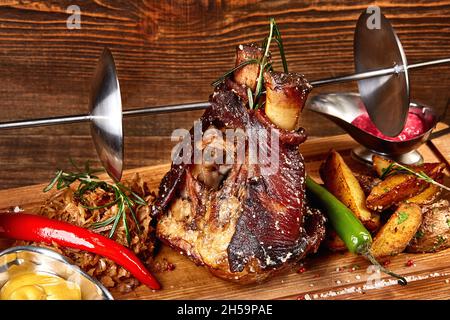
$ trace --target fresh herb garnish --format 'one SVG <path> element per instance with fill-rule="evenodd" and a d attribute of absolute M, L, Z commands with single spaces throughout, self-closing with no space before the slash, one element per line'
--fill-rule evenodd
<path fill-rule="evenodd" d="M 87 161 L 83 172 L 77 165 L 71 161 L 77 172 L 66 172 L 62 170 L 57 170 L 55 176 L 51 181 L 44 189 L 43 192 L 49 192 L 54 186 L 58 190 L 69 188 L 73 183 L 78 182 L 77 188 L 74 192 L 75 197 L 79 200 L 81 205 L 88 210 L 96 210 L 104 208 L 109 208 L 117 204 L 117 211 L 116 215 L 105 220 L 94 223 L 90 226 L 93 230 L 113 224 L 109 234 L 110 239 L 115 234 L 119 221 L 122 220 L 128 244 L 132 243 L 128 223 L 126 217 L 126 211 L 128 209 L 139 233 L 140 231 L 140 226 L 133 208 L 137 205 L 147 205 L 147 202 L 129 188 L 120 183 L 110 183 L 99 179 L 95 174 L 104 170 L 100 169 L 91 169 Z M 84 195 L 99 188 L 114 195 L 114 200 L 101 206 L 88 206 Z"/>
<path fill-rule="evenodd" d="M 439 235 L 438 234 L 437 239 L 435 243 L 435 247 L 437 248 L 443 244 L 447 241 L 447 238 L 441 235 Z"/>
<path fill-rule="evenodd" d="M 446 222 L 449 228 L 450 228 L 450 219 L 447 219 Z"/>
<path fill-rule="evenodd" d="M 269 53 L 270 46 L 273 36 L 274 25 L 275 27 L 276 25 L 275 21 L 272 17 L 270 20 L 269 36 L 263 41 L 263 49 L 264 53 L 259 63 L 260 67 L 259 68 L 259 74 L 257 80 L 257 85 L 255 91 L 255 99 L 256 101 L 259 97 L 261 93 L 263 84 L 263 78 L 264 72 L 268 64 L 267 60 L 268 60 L 270 52 Z"/>
<path fill-rule="evenodd" d="M 264 71 L 268 70 L 272 70 L 272 64 L 268 60 L 270 53 L 269 48 L 270 50 L 271 41 L 274 40 L 278 45 L 279 50 L 283 65 L 284 72 L 288 72 L 287 60 L 285 56 L 283 44 L 280 32 L 274 18 L 271 18 L 270 21 L 269 35 L 263 42 L 263 48 L 264 54 L 259 62 L 259 74 L 257 80 L 257 84 L 254 95 L 254 101 L 258 101 L 263 91 Z M 256 109 L 263 105 L 258 102 L 255 106 Z"/>
<path fill-rule="evenodd" d="M 271 20 L 273 20 L 274 28 L 275 40 L 278 46 L 280 54 L 282 60 L 283 68 L 285 73 L 288 73 L 288 66 L 287 61 L 285 55 L 283 43 L 280 31 L 279 30 L 274 19 Z"/>
<path fill-rule="evenodd" d="M 408 219 L 409 215 L 408 213 L 404 212 L 399 212 L 397 220 L 397 223 L 398 225 L 404 222 Z"/>
<path fill-rule="evenodd" d="M 443 189 L 450 191 L 450 188 L 436 181 L 430 177 L 424 172 L 423 171 L 417 172 L 411 169 L 396 162 L 392 162 L 387 168 L 383 169 L 383 172 L 380 178 L 383 179 L 393 174 L 400 173 L 410 174 L 416 176 L 416 177 L 429 183 L 438 186 Z"/>
<path fill-rule="evenodd" d="M 417 239 L 419 239 L 423 238 L 424 234 L 424 232 L 420 230 L 418 231 L 417 231 L 414 237 Z"/>
<path fill-rule="evenodd" d="M 246 90 L 249 97 L 249 106 L 252 109 L 256 109 L 262 106 L 264 104 L 258 102 L 260 97 L 263 92 L 263 83 L 264 71 L 269 70 L 273 70 L 272 65 L 269 61 L 270 51 L 269 51 L 272 40 L 273 40 L 277 43 L 281 58 L 283 66 L 284 72 L 287 73 L 288 71 L 288 66 L 284 50 L 283 43 L 280 32 L 274 18 L 271 18 L 269 28 L 269 36 L 264 39 L 262 47 L 264 53 L 261 59 L 257 60 L 253 59 L 245 61 L 240 64 L 227 72 L 222 76 L 211 84 L 216 87 L 219 84 L 229 76 L 235 71 L 249 64 L 253 64 L 255 63 L 259 64 L 259 72 L 257 80 L 257 84 L 254 94 L 250 89 Z M 252 98 L 249 96 L 252 95 Z"/>
<path fill-rule="evenodd" d="M 237 66 L 232 69 L 228 71 L 222 76 L 210 84 L 215 87 L 221 83 L 223 81 L 230 75 L 235 71 L 240 69 L 245 66 L 250 64 L 254 64 L 258 63 L 258 60 L 256 59 L 252 59 L 244 61 Z"/>

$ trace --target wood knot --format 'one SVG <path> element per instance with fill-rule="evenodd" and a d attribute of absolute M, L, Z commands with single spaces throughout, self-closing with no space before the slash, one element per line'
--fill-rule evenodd
<path fill-rule="evenodd" d="M 138 30 L 144 39 L 148 41 L 153 41 L 157 39 L 158 37 L 158 25 L 156 19 L 154 19 L 154 17 L 149 16 L 145 16 L 139 21 L 138 26 Z"/>

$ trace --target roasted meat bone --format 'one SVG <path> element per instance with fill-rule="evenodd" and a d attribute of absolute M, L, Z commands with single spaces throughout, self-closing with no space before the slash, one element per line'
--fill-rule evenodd
<path fill-rule="evenodd" d="M 250 68 L 245 70 L 245 76 L 234 75 L 216 88 L 210 99 L 211 105 L 200 118 L 203 131 L 213 128 L 221 132 L 231 129 L 245 133 L 245 160 L 230 165 L 205 163 L 195 164 L 186 163 L 174 164 L 161 182 L 158 198 L 153 206 L 153 213 L 158 216 L 157 235 L 165 243 L 188 256 L 198 264 L 207 266 L 212 273 L 222 278 L 243 283 L 261 281 L 282 270 L 317 250 L 324 236 L 324 216 L 318 211 L 307 206 L 305 194 L 305 168 L 303 158 L 297 148 L 306 138 L 304 130 L 300 129 L 296 131 L 278 126 L 262 109 L 250 111 L 247 107 L 247 87 L 255 83 L 249 80 L 257 78 L 260 69 Z M 256 131 L 277 132 L 278 144 L 269 138 L 264 145 L 269 154 L 276 153 L 278 157 L 276 170 L 270 174 L 263 174 L 267 161 L 252 162 L 249 157 L 248 128 Z M 269 103 L 283 100 L 283 106 L 291 106 L 301 102 L 296 109 L 300 112 L 309 89 L 305 81 L 297 82 L 298 77 L 269 74 L 265 78 L 275 77 L 284 78 L 274 90 L 285 93 L 285 98 L 278 97 Z M 224 155 L 238 154 L 238 144 L 219 143 L 215 138 L 210 140 L 218 147 L 222 146 Z M 294 80 L 300 92 L 305 92 L 300 100 L 297 94 L 291 94 L 293 85 L 288 79 Z M 250 47 L 242 46 L 238 53 Z M 191 141 L 195 137 L 191 129 Z M 290 90 L 283 90 L 283 86 L 287 86 Z"/>
<path fill-rule="evenodd" d="M 303 75 L 296 73 L 265 72 L 264 77 L 266 89 L 266 98 L 265 111 L 270 120 L 279 127 L 288 130 L 292 130 L 296 128 L 300 113 L 302 110 L 308 95 L 312 87 L 306 80 Z"/>
<path fill-rule="evenodd" d="M 235 82 L 246 87 L 248 87 L 254 92 L 256 88 L 257 84 L 257 79 L 259 72 L 259 64 L 254 63 L 245 66 L 235 71 L 234 72 L 234 78 Z M 237 46 L 236 51 L 236 61 L 235 65 L 238 66 L 246 61 L 251 60 L 257 60 L 261 59 L 264 54 L 264 52 L 262 48 L 255 44 L 249 44 L 247 45 L 241 45 Z"/>

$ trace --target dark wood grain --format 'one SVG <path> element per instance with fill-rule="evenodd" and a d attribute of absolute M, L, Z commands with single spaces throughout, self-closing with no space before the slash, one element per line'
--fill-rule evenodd
<path fill-rule="evenodd" d="M 87 111 L 89 85 L 96 61 L 104 46 L 111 48 L 117 64 L 124 106 L 128 108 L 206 100 L 211 91 L 210 82 L 229 69 L 233 62 L 234 47 L 242 42 L 260 41 L 266 35 L 268 17 L 275 17 L 282 31 L 290 68 L 305 73 L 309 80 L 353 72 L 352 51 L 353 30 L 357 17 L 370 4 L 366 1 L 287 1 L 189 0 L 155 1 L 72 0 L 36 1 L 0 0 L 0 121 L 82 113 Z M 6 131 L 1 132 L 0 141 L 1 160 L 0 189 L 45 181 L 55 166 L 64 166 L 69 156 L 79 159 L 95 158 L 88 136 L 88 127 L 83 124 L 66 126 Z M 448 56 L 450 52 L 450 1 L 397 1 L 375 1 L 391 20 L 403 44 L 410 62 Z M 201 112 L 193 112 L 128 119 L 125 124 L 127 137 L 126 167 L 163 163 L 170 151 L 170 132 L 177 127 L 189 128 Z M 411 75 L 412 97 L 433 106 L 441 113 L 449 100 L 450 66 L 417 71 Z M 342 132 L 335 125 L 306 111 L 302 120 L 311 137 L 330 135 Z M 66 25 L 66 8 L 76 2 L 82 9 L 81 30 L 67 30 Z M 316 91 L 355 91 L 355 84 L 329 86 Z"/>

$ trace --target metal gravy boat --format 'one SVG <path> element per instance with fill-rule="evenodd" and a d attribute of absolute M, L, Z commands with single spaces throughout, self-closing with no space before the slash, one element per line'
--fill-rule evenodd
<path fill-rule="evenodd" d="M 378 154 L 404 164 L 418 164 L 423 162 L 423 158 L 416 149 L 426 142 L 439 120 L 432 108 L 413 102 L 410 103 L 409 112 L 418 113 L 425 123 L 426 129 L 424 133 L 412 139 L 404 141 L 391 141 L 380 138 L 369 133 L 355 126 L 351 123 L 354 119 L 365 112 L 365 107 L 358 93 L 333 93 L 331 94 L 322 94 L 315 96 L 308 100 L 306 108 L 324 116 L 335 123 L 349 134 L 349 135 L 361 145 L 352 150 L 352 156 L 357 159 L 367 163 L 371 163 L 373 154 Z"/>

